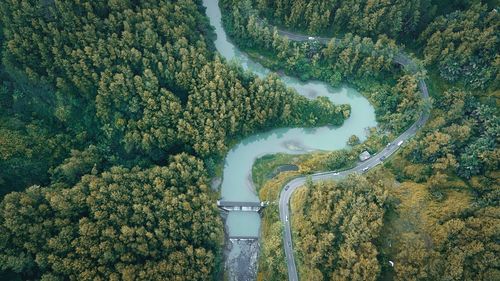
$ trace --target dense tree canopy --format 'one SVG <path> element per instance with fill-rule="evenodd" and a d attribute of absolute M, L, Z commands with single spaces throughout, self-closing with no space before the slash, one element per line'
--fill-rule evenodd
<path fill-rule="evenodd" d="M 262 79 L 226 62 L 213 52 L 212 33 L 200 1 L 22 1 L 8 0 L 0 6 L 3 63 L 0 69 L 2 81 L 0 91 L 0 195 L 15 190 L 24 192 L 8 194 L 0 205 L 0 270 L 18 273 L 23 279 L 40 278 L 46 280 L 145 280 L 207 280 L 212 278 L 220 263 L 220 243 L 222 227 L 215 206 L 216 195 L 206 187 L 206 169 L 202 163 L 209 163 L 210 172 L 214 172 L 214 159 L 219 161 L 233 141 L 256 131 L 278 126 L 313 126 L 329 124 L 340 125 L 349 115 L 349 107 L 334 105 L 326 99 L 310 100 L 289 89 L 274 75 Z M 185 151 L 200 158 L 182 154 L 169 161 L 169 156 Z"/>
<path fill-rule="evenodd" d="M 384 214 L 383 206 L 387 195 L 381 184 L 372 185 L 365 179 L 359 176 L 351 176 L 341 182 L 327 182 L 315 184 L 310 183 L 294 195 L 292 203 L 292 215 L 293 230 L 296 237 L 297 257 L 301 264 L 301 276 L 307 276 L 307 280 L 375 280 L 380 271 L 380 267 L 377 257 L 378 252 L 373 242 L 378 236 Z"/>
<path fill-rule="evenodd" d="M 8 194 L 1 204 L 0 229 L 0 262 L 3 270 L 8 269 L 45 280 L 62 280 L 66 279 L 81 280 L 208 280 L 214 272 L 214 264 L 221 239 L 222 229 L 216 206 L 208 195 L 207 181 L 202 162 L 193 157 L 184 154 L 175 156 L 167 166 L 146 169 L 114 167 L 100 175 L 86 175 L 75 186 L 68 188 L 58 184 L 50 187 L 32 186 L 24 192 Z"/>
<path fill-rule="evenodd" d="M 395 200 L 401 202 L 395 209 L 400 218 L 394 224 L 401 223 L 415 226 L 401 230 L 392 230 L 398 238 L 396 247 L 402 251 L 393 257 L 396 261 L 395 272 L 398 280 L 495 280 L 500 278 L 498 267 L 498 241 L 500 214 L 499 201 L 500 195 L 498 167 L 499 151 L 497 144 L 500 130 L 500 124 L 493 102 L 481 102 L 469 92 L 461 89 L 450 89 L 436 99 L 434 112 L 436 116 L 424 130 L 391 165 L 399 180 L 406 182 L 402 190 L 411 190 L 410 195 L 399 192 Z"/>
<path fill-rule="evenodd" d="M 394 87 L 387 85 L 376 86 L 366 91 L 370 94 L 370 100 L 374 103 L 378 121 L 382 123 L 384 127 L 396 132 L 401 132 L 415 122 L 424 106 L 417 84 L 416 76 L 410 75 L 401 76 Z"/>
<path fill-rule="evenodd" d="M 32 91 L 28 85 L 24 84 L 24 88 L 17 87 L 5 74 L 0 72 L 0 78 L 4 81 L 0 88 L 0 197 L 12 190 L 22 190 L 26 187 L 33 184 L 48 184 L 50 177 L 49 170 L 60 163 L 66 156 L 70 148 L 80 143 L 80 137 L 71 139 L 68 134 L 68 130 L 53 118 L 50 108 L 39 94 Z M 39 91 L 43 94 L 47 92 L 43 90 Z"/>
<path fill-rule="evenodd" d="M 268 18 L 273 19 L 275 23 L 291 28 L 306 30 L 311 33 L 324 33 L 355 32 L 360 35 L 371 36 L 377 36 L 381 34 L 386 34 L 394 37 L 402 33 L 410 33 L 416 30 L 419 24 L 427 19 L 432 13 L 430 0 L 413 0 L 409 1 L 391 0 L 358 0 L 352 1 L 330 0 L 313 1 L 309 0 L 290 1 L 282 0 L 275 1 L 263 0 L 254 0 L 255 7 Z"/>
<path fill-rule="evenodd" d="M 5 271 L 26 280 L 215 280 L 221 259 L 222 225 L 214 202 L 217 195 L 207 187 L 207 172 L 213 175 L 224 154 L 236 140 L 257 131 L 279 126 L 300 126 L 339 125 L 351 114 L 348 106 L 334 105 L 325 98 L 309 100 L 286 87 L 275 73 L 261 79 L 226 61 L 214 52 L 213 35 L 200 0 L 88 1 L 4 0 L 0 6 L 0 46 L 2 53 L 0 74 L 0 279 Z M 398 189 L 393 190 L 379 177 L 353 176 L 337 183 L 310 184 L 296 193 L 292 202 L 294 239 L 301 275 L 310 280 L 373 280 L 387 273 L 396 280 L 499 280 L 499 158 L 500 120 L 498 116 L 499 57 L 498 50 L 499 17 L 493 1 L 375 0 L 323 0 L 319 1 L 221 0 L 225 30 L 241 48 L 266 59 L 269 67 L 306 80 L 318 79 L 337 87 L 345 82 L 357 87 L 373 103 L 383 136 L 373 137 L 364 145 L 351 138 L 352 150 L 332 152 L 297 172 L 313 172 L 315 162 L 334 171 L 354 164 L 359 149 L 374 152 L 386 143 L 385 129 L 397 134 L 409 126 L 423 108 L 417 89 L 418 76 L 394 66 L 393 57 L 399 53 L 402 38 L 427 62 L 435 102 L 429 123 L 382 171 Z M 286 278 L 286 268 L 277 209 L 271 206 L 266 210 L 275 221 L 265 228 L 262 256 L 272 258 L 262 267 L 271 281 Z M 321 45 L 317 39 L 297 43 L 284 37 L 267 22 L 304 32 L 343 36 Z M 393 238 L 394 247 L 384 247 L 382 232 Z M 396 262 L 394 269 L 386 264 L 389 258 Z"/>
<path fill-rule="evenodd" d="M 500 133 L 500 121 L 492 104 L 481 103 L 467 91 L 457 89 L 453 89 L 446 92 L 435 101 L 436 113 L 439 117 L 433 120 L 425 130 L 423 135 L 410 144 L 410 149 L 406 151 L 408 159 L 415 164 L 425 164 L 428 168 L 419 172 L 411 169 L 412 164 L 406 170 L 406 176 L 418 181 L 440 172 L 442 173 L 453 172 L 461 177 L 469 179 L 473 176 L 484 175 L 498 169 L 500 151 L 497 144 Z"/>
<path fill-rule="evenodd" d="M 9 64 L 24 71 L 29 78 L 55 84 L 60 102 L 55 109 L 57 117 L 68 124 L 78 121 L 78 114 L 84 107 L 96 120 L 85 129 L 94 131 L 96 126 L 100 127 L 102 136 L 111 144 L 120 144 L 126 152 L 138 152 L 157 158 L 172 150 L 177 150 L 188 145 L 197 153 L 203 156 L 210 154 L 221 156 L 227 148 L 225 143 L 229 137 L 240 136 L 273 125 L 302 125 L 302 114 L 308 105 L 307 100 L 289 91 L 277 79 L 263 80 L 245 74 L 214 57 L 210 50 L 212 43 L 207 43 L 208 31 L 206 19 L 200 12 L 199 1 L 182 1 L 174 3 L 167 1 L 115 2 L 36 2 L 12 1 L 7 5 L 2 5 L 1 13 L 7 41 L 5 55 Z M 311 111 L 315 118 L 322 120 L 323 124 L 330 123 L 338 124 L 344 118 L 334 106 L 321 112 Z M 326 110 L 333 119 L 320 116 Z M 281 105 L 270 110 L 272 103 Z M 212 106 L 205 106 L 209 98 Z"/>
<path fill-rule="evenodd" d="M 496 9 L 491 10 L 485 5 L 477 4 L 464 11 L 456 11 L 438 18 L 429 25 L 420 37 L 425 45 L 424 54 L 428 63 L 437 66 L 442 77 L 449 81 L 460 81 L 468 88 L 484 88 L 490 86 L 497 88 L 500 86 L 500 75 L 499 71 L 500 59 L 498 52 L 500 45 L 498 37 L 500 30 L 500 15 Z"/>
<path fill-rule="evenodd" d="M 228 11 L 223 18 L 228 31 L 242 47 L 271 55 L 273 63 L 272 67 L 278 70 L 283 70 L 288 74 L 300 77 L 302 80 L 317 79 L 324 81 L 335 87 L 347 82 L 355 85 L 362 90 L 375 106 L 378 121 L 386 128 L 396 132 L 402 132 L 415 120 L 424 106 L 417 89 L 417 75 L 413 74 L 403 73 L 394 65 L 393 58 L 401 52 L 394 41 L 382 35 L 375 41 L 369 38 L 347 33 L 340 39 L 332 39 L 325 46 L 318 41 L 300 42 L 291 41 L 280 34 L 275 27 L 272 31 L 269 25 L 259 19 L 247 2 L 224 0 L 221 4 L 223 8 Z"/>
<path fill-rule="evenodd" d="M 439 201 L 432 200 L 427 186 L 408 181 L 393 191 L 394 195 L 390 200 L 398 203 L 386 225 L 384 244 L 392 243 L 392 247 L 383 249 L 382 256 L 386 259 L 392 259 L 395 263 L 394 268 L 389 269 L 395 273 L 395 280 L 497 280 L 500 276 L 500 272 L 498 268 L 498 238 L 500 218 L 500 209 L 497 202 L 488 207 L 484 205 L 468 192 L 457 191 L 457 182 L 444 182 L 444 186 L 448 186 L 447 196 Z M 386 252 L 393 252 L 388 256 Z"/>

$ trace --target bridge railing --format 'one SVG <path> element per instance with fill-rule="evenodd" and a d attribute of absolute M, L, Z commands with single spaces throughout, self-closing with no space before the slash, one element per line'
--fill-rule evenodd
<path fill-rule="evenodd" d="M 232 240 L 258 240 L 259 238 L 259 236 L 229 236 L 229 239 Z"/>
<path fill-rule="evenodd" d="M 229 201 L 217 200 L 217 206 L 222 207 L 265 207 L 267 204 L 267 202 L 247 202 Z"/>

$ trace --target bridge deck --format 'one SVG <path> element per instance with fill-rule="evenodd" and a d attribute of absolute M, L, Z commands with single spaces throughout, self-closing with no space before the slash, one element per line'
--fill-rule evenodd
<path fill-rule="evenodd" d="M 229 236 L 229 239 L 234 240 L 257 240 L 260 238 L 257 236 Z"/>
<path fill-rule="evenodd" d="M 246 202 L 228 201 L 219 201 L 221 200 L 217 201 L 217 205 L 220 207 L 262 207 L 263 205 L 263 203 L 259 202 Z"/>

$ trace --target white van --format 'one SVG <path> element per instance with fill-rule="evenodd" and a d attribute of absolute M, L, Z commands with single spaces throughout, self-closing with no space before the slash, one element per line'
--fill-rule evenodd
<path fill-rule="evenodd" d="M 402 140 L 398 142 L 397 145 L 400 146 L 402 145 L 404 141 Z"/>

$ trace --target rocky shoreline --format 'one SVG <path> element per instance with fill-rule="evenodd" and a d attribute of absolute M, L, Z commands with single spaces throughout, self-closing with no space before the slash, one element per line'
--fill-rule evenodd
<path fill-rule="evenodd" d="M 237 240 L 229 239 L 229 232 L 226 225 L 227 213 L 221 210 L 221 215 L 224 225 L 224 237 L 225 235 L 223 257 L 224 255 L 224 281 L 252 281 L 256 280 L 257 274 L 258 255 L 260 250 L 260 245 L 259 240 Z"/>
<path fill-rule="evenodd" d="M 229 281 L 252 281 L 256 280 L 257 272 L 257 262 L 260 245 L 259 240 L 232 240 L 226 239 L 224 254 L 225 256 L 225 265 L 226 275 Z"/>

